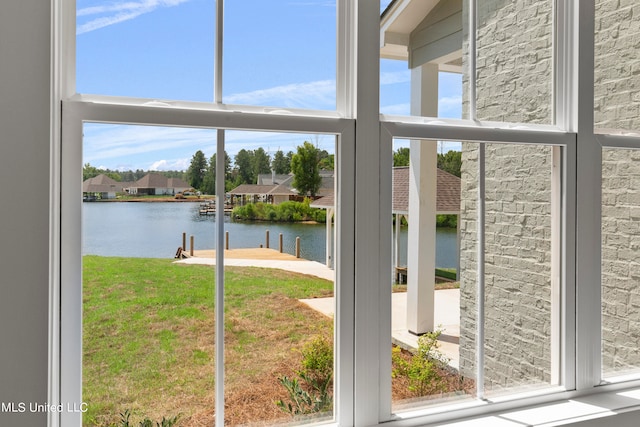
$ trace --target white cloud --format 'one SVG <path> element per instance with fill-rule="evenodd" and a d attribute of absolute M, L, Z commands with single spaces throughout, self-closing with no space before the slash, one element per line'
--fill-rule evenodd
<path fill-rule="evenodd" d="M 106 5 L 96 6 L 92 6 L 80 9 L 76 12 L 78 17 L 90 17 L 88 21 L 78 25 L 76 32 L 77 35 L 89 32 L 112 25 L 134 19 L 144 14 L 152 12 L 158 8 L 169 7 L 174 7 L 190 0 L 140 0 L 142 1 L 123 2 Z"/>
<path fill-rule="evenodd" d="M 243 93 L 229 95 L 224 97 L 225 102 L 231 104 L 238 104 L 287 107 L 292 108 L 311 108 L 315 109 L 328 108 L 335 109 L 336 88 L 336 84 L 334 80 L 323 80 L 307 83 L 296 83 L 285 85 Z"/>
<path fill-rule="evenodd" d="M 187 170 L 190 164 L 190 160 L 186 158 L 179 159 L 175 159 L 170 161 L 166 160 L 161 160 L 153 162 L 148 168 L 148 170 L 153 171 L 181 170 Z"/>
<path fill-rule="evenodd" d="M 438 102 L 439 112 L 439 117 L 457 118 L 461 118 L 462 110 L 462 96 L 458 96 L 444 97 L 440 98 Z"/>
<path fill-rule="evenodd" d="M 102 162 L 106 159 L 125 159 L 137 156 L 174 158 L 173 154 L 169 156 L 161 154 L 179 152 L 192 154 L 199 149 L 206 153 L 215 151 L 215 138 L 216 134 L 214 130 L 185 128 L 174 128 L 147 126 L 108 125 L 87 124 L 84 130 L 84 140 L 85 162 L 93 163 Z"/>
<path fill-rule="evenodd" d="M 411 74 L 409 70 L 402 71 L 386 72 L 381 72 L 380 77 L 380 85 L 386 85 L 402 83 L 406 83 L 410 82 L 411 78 Z"/>

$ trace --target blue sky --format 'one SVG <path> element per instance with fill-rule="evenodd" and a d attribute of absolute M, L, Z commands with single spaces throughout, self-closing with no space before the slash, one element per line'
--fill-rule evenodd
<path fill-rule="evenodd" d="M 127 96 L 143 98 L 213 102 L 213 93 L 215 1 L 209 0 L 77 0 L 77 92 L 82 93 Z M 225 19 L 223 77 L 223 101 L 227 103 L 292 108 L 335 110 L 335 90 L 335 0 L 226 0 Z M 112 169 L 185 169 L 196 150 L 201 149 L 209 158 L 215 151 L 215 131 L 205 130 L 86 124 L 84 131 L 84 162 Z M 250 149 L 262 146 L 273 154 L 277 149 L 292 150 L 305 140 L 311 140 L 327 151 L 333 152 L 334 137 L 247 132 L 230 132 L 227 136 L 227 151 L 231 156 L 242 148 Z M 383 60 L 381 64 L 381 113 L 408 114 L 410 73 L 405 62 Z M 440 115 L 444 117 L 461 117 L 461 76 L 443 73 L 440 87 Z M 382 1 L 382 9 L 389 2 Z"/>

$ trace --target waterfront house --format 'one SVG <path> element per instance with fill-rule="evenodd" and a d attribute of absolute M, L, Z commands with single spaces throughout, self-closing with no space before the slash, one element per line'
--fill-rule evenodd
<path fill-rule="evenodd" d="M 127 188 L 127 190 L 130 195 L 174 195 L 178 193 L 183 192 L 191 188 L 188 183 L 179 178 L 168 178 L 158 173 L 149 173 L 137 181 Z"/>

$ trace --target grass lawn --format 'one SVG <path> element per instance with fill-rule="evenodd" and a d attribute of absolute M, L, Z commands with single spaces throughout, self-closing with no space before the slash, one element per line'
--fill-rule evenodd
<path fill-rule="evenodd" d="M 155 421 L 180 415 L 177 427 L 211 426 L 214 420 L 214 327 L 214 268 L 207 266 L 175 264 L 171 260 L 85 256 L 83 260 L 83 399 L 88 405 L 88 412 L 84 414 L 83 426 L 119 427 L 120 412 L 131 410 L 131 425 L 136 426 L 145 416 Z M 333 282 L 282 270 L 249 267 L 226 267 L 225 275 L 225 423 L 231 425 L 261 422 L 291 421 L 290 416 L 279 409 L 275 402 L 280 399 L 289 402 L 288 394 L 277 379 L 283 376 L 294 377 L 301 368 L 301 348 L 319 336 L 332 340 L 333 321 L 301 303 L 297 299 L 332 296 Z M 437 393 L 447 393 L 471 389 L 473 384 L 448 371 L 442 371 L 445 386 Z M 393 401 L 416 398 L 405 378 L 393 378 Z M 403 357 L 409 361 L 412 355 L 404 351 Z M 396 291 L 406 290 L 396 286 Z"/>
<path fill-rule="evenodd" d="M 214 403 L 214 271 L 212 267 L 174 264 L 169 260 L 85 256 L 83 262 L 83 399 L 90 409 L 84 416 L 84 426 L 109 426 L 118 422 L 120 413 L 130 408 L 135 426 L 144 416 L 156 420 L 181 414 L 179 426 L 212 425 Z M 277 378 L 283 375 L 292 376 L 299 367 L 301 346 L 318 335 L 331 337 L 332 321 L 299 303 L 297 299 L 332 295 L 333 284 L 328 281 L 285 271 L 270 269 L 227 267 L 225 301 L 226 415 L 227 423 L 234 424 L 288 417 L 275 404 L 275 400 L 288 398 Z"/>

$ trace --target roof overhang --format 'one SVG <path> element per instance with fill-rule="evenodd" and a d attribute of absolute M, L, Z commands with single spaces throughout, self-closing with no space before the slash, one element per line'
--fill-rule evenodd
<path fill-rule="evenodd" d="M 440 71 L 462 72 L 462 54 L 461 31 L 462 24 L 459 16 L 443 20 L 431 29 L 424 30 L 424 22 L 431 13 L 438 14 L 437 9 L 449 8 L 453 0 L 393 0 L 381 15 L 380 32 L 380 58 L 408 61 L 410 69 L 426 63 L 438 63 Z M 419 36 L 430 43 L 428 50 L 423 48 L 418 56 L 415 51 L 411 54 L 412 46 L 412 33 L 418 29 Z"/>

